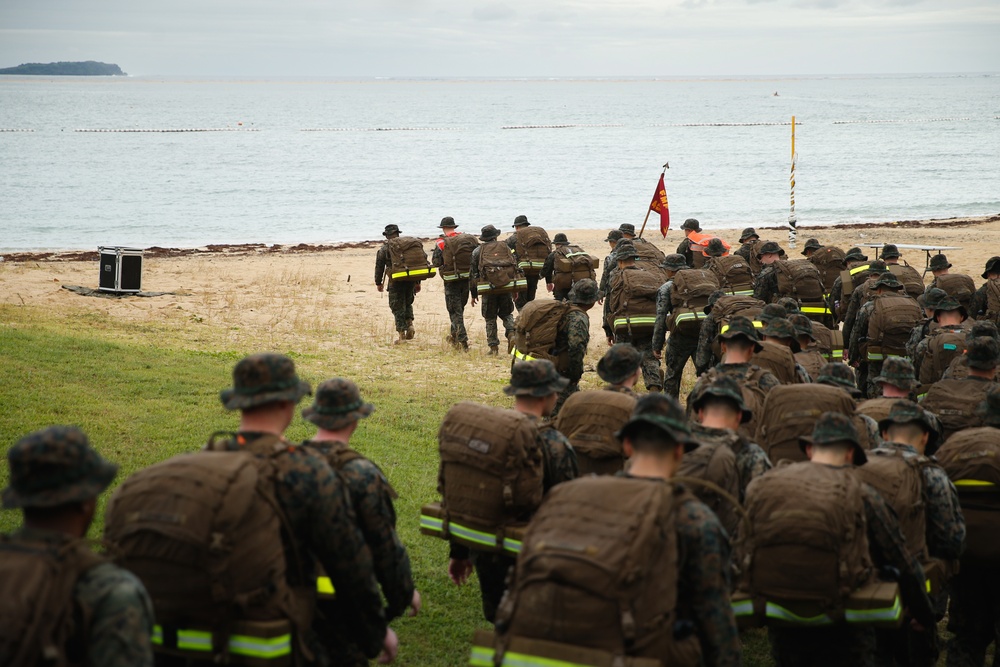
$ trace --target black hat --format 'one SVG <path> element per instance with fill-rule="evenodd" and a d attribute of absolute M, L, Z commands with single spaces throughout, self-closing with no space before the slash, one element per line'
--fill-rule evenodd
<path fill-rule="evenodd" d="M 457 228 L 458 226 L 455 222 L 453 217 L 447 216 L 443 217 L 439 225 L 439 228 Z"/>
<path fill-rule="evenodd" d="M 684 230 L 701 231 L 700 224 L 698 220 L 693 218 L 689 218 L 684 221 L 681 228 Z"/>
<path fill-rule="evenodd" d="M 778 243 L 771 241 L 767 241 L 760 247 L 759 251 L 759 255 L 770 254 L 781 254 L 782 250 Z"/>
<path fill-rule="evenodd" d="M 525 226 L 529 225 L 528 218 L 524 215 L 519 215 L 515 217 L 513 224 L 514 227 Z"/>
<path fill-rule="evenodd" d="M 885 244 L 882 248 L 881 255 L 883 259 L 899 258 L 901 255 L 896 245 L 892 244 Z"/>
<path fill-rule="evenodd" d="M 932 271 L 947 269 L 952 267 L 952 265 L 944 254 L 939 253 L 931 258 L 929 264 L 928 268 Z"/>
<path fill-rule="evenodd" d="M 689 452 L 698 447 L 699 443 L 692 437 L 689 423 L 686 414 L 676 399 L 667 394 L 657 392 L 644 395 L 637 402 L 631 417 L 615 435 L 620 439 L 627 437 L 634 426 L 641 423 L 649 424 L 658 428 L 679 444 L 683 445 L 685 452 Z"/>
<path fill-rule="evenodd" d="M 901 399 L 893 403 L 886 418 L 878 422 L 879 431 L 884 432 L 893 424 L 918 422 L 930 435 L 925 452 L 926 456 L 931 456 L 936 450 L 939 435 L 935 423 L 922 407 L 912 401 Z"/>
<path fill-rule="evenodd" d="M 386 225 L 382 234 L 383 236 L 387 237 L 393 234 L 401 234 L 399 227 L 395 223 Z"/>
<path fill-rule="evenodd" d="M 618 229 L 624 236 L 624 234 L 635 235 L 635 228 L 634 224 L 628 223 L 622 223 Z"/>
<path fill-rule="evenodd" d="M 812 250 L 816 250 L 823 247 L 821 243 L 815 238 L 811 238 L 806 241 L 803 250 L 801 254 L 806 255 L 808 251 Z"/>
<path fill-rule="evenodd" d="M 569 243 L 568 239 L 565 233 L 558 233 L 554 235 L 552 242 L 557 245 L 568 245 Z"/>
<path fill-rule="evenodd" d="M 605 242 L 616 242 L 623 237 L 622 231 L 617 230 L 611 230 L 606 237 Z"/>
<path fill-rule="evenodd" d="M 969 367 L 981 370 L 990 370 L 996 367 L 1000 358 L 1000 346 L 995 339 L 987 337 L 977 337 L 967 343 L 966 355 Z"/>
<path fill-rule="evenodd" d="M 499 229 L 492 225 L 486 225 L 481 229 L 481 233 L 480 240 L 485 242 L 492 241 L 498 238 L 500 234 Z"/>
<path fill-rule="evenodd" d="M 853 445 L 854 450 L 853 461 L 855 465 L 862 465 L 867 462 L 867 457 L 859 438 L 856 426 L 850 417 L 841 413 L 829 411 L 822 414 L 814 426 L 811 436 L 800 436 L 799 441 L 800 448 L 804 451 L 807 444 L 821 445 L 847 442 Z"/>
<path fill-rule="evenodd" d="M 752 238 L 759 238 L 759 236 L 753 227 L 748 227 L 743 230 L 738 241 L 742 243 Z"/>
<path fill-rule="evenodd" d="M 1000 256 L 994 256 L 987 260 L 983 274 L 980 276 L 984 279 L 988 279 L 990 273 L 1000 273 Z"/>
<path fill-rule="evenodd" d="M 867 261 L 868 258 L 859 247 L 852 247 L 846 252 L 845 257 L 845 261 Z"/>
<path fill-rule="evenodd" d="M 597 373 L 602 380 L 611 384 L 619 384 L 632 375 L 641 367 L 642 355 L 633 345 L 626 343 L 617 343 L 610 348 L 600 360 L 597 365 Z"/>
<path fill-rule="evenodd" d="M 729 323 L 721 328 L 717 338 L 721 340 L 729 340 L 738 336 L 744 337 L 754 343 L 754 348 L 756 352 L 760 352 L 763 348 L 759 341 L 759 337 L 753 321 L 744 316 L 734 316 Z"/>
<path fill-rule="evenodd" d="M 707 397 L 714 396 L 731 400 L 742 413 L 741 423 L 748 423 L 753 417 L 753 411 L 746 405 L 739 383 L 734 379 L 726 375 L 720 375 L 702 387 L 695 397 L 691 405 L 692 409 L 697 412 Z"/>
<path fill-rule="evenodd" d="M 720 257 L 726 254 L 727 250 L 721 238 L 713 237 L 709 242 L 704 253 L 711 257 Z"/>

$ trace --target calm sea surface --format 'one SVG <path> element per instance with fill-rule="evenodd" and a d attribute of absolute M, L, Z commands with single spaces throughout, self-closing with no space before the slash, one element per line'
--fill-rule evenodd
<path fill-rule="evenodd" d="M 326 242 L 379 238 L 384 224 L 397 223 L 409 234 L 432 235 L 441 216 L 452 215 L 465 231 L 492 223 L 506 231 L 517 214 L 554 228 L 607 228 L 626 222 L 641 224 L 663 162 L 670 161 L 666 182 L 674 228 L 687 217 L 697 217 L 705 227 L 785 224 L 789 208 L 790 118 L 796 116 L 797 177 L 796 200 L 800 225 L 1000 213 L 1000 75 L 947 76 L 638 80 L 468 80 L 292 81 L 0 77 L 0 243 L 0 249 L 93 248 L 99 245 L 178 246 L 246 242 Z M 76 130 L 229 128 L 226 132 L 134 133 Z"/>

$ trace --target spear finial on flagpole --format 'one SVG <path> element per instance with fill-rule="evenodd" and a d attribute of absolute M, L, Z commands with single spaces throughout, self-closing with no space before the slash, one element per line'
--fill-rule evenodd
<path fill-rule="evenodd" d="M 657 202 L 660 195 L 660 191 L 663 186 L 663 176 L 665 175 L 665 171 L 669 168 L 669 163 L 665 162 L 662 168 L 660 180 L 658 183 L 656 192 L 654 194 L 653 203 Z M 639 233 L 638 236 L 641 238 L 647 224 L 650 212 L 654 209 L 652 203 L 647 209 L 645 218 Z M 666 200 L 664 191 L 663 199 L 665 204 Z M 662 213 L 661 215 L 661 222 L 662 220 Z M 662 221 L 661 223 L 661 229 L 662 227 Z"/>
<path fill-rule="evenodd" d="M 789 238 L 789 247 L 793 250 L 796 246 L 797 224 L 797 216 L 795 210 L 795 170 L 796 162 L 795 139 L 795 116 L 792 116 L 791 127 L 791 157 L 790 180 L 790 213 L 788 218 Z"/>

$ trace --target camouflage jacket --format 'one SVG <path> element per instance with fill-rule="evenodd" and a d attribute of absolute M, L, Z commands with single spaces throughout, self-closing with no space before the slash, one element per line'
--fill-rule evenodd
<path fill-rule="evenodd" d="M 391 266 L 388 244 L 384 242 L 376 254 L 376 259 L 374 277 L 374 284 L 381 285 L 387 276 L 387 271 Z M 390 278 L 389 283 L 393 284 Z"/>
<path fill-rule="evenodd" d="M 718 323 L 712 313 L 709 313 L 702 323 L 700 328 L 699 335 L 694 361 L 696 374 L 701 375 L 718 362 L 713 349 L 718 332 Z"/>
<path fill-rule="evenodd" d="M 946 560 L 957 560 L 963 551 L 966 533 L 965 521 L 960 506 L 956 489 L 943 469 L 935 463 L 921 467 L 924 484 L 924 496 L 926 520 L 926 536 L 928 551 L 931 557 Z M 893 450 L 900 451 L 905 459 L 914 459 L 920 456 L 914 448 L 905 444 L 893 442 L 884 442 L 877 450 Z"/>
<path fill-rule="evenodd" d="M 662 350 L 665 343 L 667 328 L 666 321 L 672 311 L 671 295 L 673 283 L 672 279 L 666 282 L 658 289 L 656 299 L 656 316 L 652 340 L 653 350 L 658 352 Z"/>
<path fill-rule="evenodd" d="M 683 255 L 685 259 L 685 263 L 689 266 L 693 266 L 693 253 L 691 249 L 691 242 L 686 236 L 679 244 L 675 252 L 678 254 Z"/>
<path fill-rule="evenodd" d="M 874 310 L 875 305 L 874 301 L 868 301 L 862 305 L 853 324 L 848 346 L 848 350 L 849 358 L 852 363 L 859 362 L 864 363 L 866 360 L 862 358 L 861 351 L 861 345 L 868 341 L 869 321 Z"/>
<path fill-rule="evenodd" d="M 913 329 L 910 340 L 907 344 L 907 351 L 910 357 L 918 379 L 920 376 L 920 370 L 929 345 L 931 341 L 931 338 L 928 331 L 918 340 L 911 353 L 910 346 L 914 339 L 914 335 L 921 327 L 918 326 Z M 935 329 L 937 331 L 944 331 L 957 333 L 965 337 L 968 331 L 963 325 L 951 325 Z M 965 356 L 960 354 L 956 356 Z"/>
<path fill-rule="evenodd" d="M 762 475 L 773 467 L 767 455 L 759 445 L 749 441 L 735 431 L 704 426 L 692 420 L 691 426 L 692 434 L 698 441 L 703 442 L 723 444 L 730 447 L 736 455 L 736 466 L 739 478 L 740 495 L 739 500 L 741 504 L 745 503 L 746 488 L 752 480 Z"/>
<path fill-rule="evenodd" d="M 862 306 L 870 301 L 874 291 L 870 289 L 874 282 L 873 278 L 870 278 L 859 285 L 852 293 L 845 315 L 843 323 L 843 335 L 845 342 L 849 342 L 853 338 L 855 328 L 862 330 L 861 336 L 867 337 L 867 322 L 863 328 L 856 325 L 856 321 Z M 851 359 L 852 362 L 856 360 L 852 354 Z"/>
<path fill-rule="evenodd" d="M 335 441 L 320 441 L 306 440 L 303 445 L 325 459 L 346 486 L 358 521 L 358 525 L 371 552 L 374 563 L 375 573 L 387 602 L 386 617 L 390 621 L 402 615 L 412 601 L 414 586 L 409 557 L 396 531 L 396 515 L 392 501 L 396 494 L 383 473 L 373 462 L 361 456 L 342 462 L 336 454 L 348 449 L 348 444 Z"/>
<path fill-rule="evenodd" d="M 543 264 L 543 266 L 539 274 L 542 279 L 544 279 L 547 284 L 553 283 L 555 267 L 555 263 L 558 253 L 552 250 L 546 258 Z"/>
<path fill-rule="evenodd" d="M 300 553 L 309 554 L 319 562 L 331 580 L 339 598 L 353 606 L 350 631 L 360 649 L 371 658 L 380 652 L 387 627 L 371 554 L 359 528 L 346 486 L 323 459 L 303 448 L 289 444 L 287 455 L 274 458 L 278 468 L 275 495 L 289 522 L 294 536 L 298 540 Z M 253 440 L 270 434 L 241 432 L 236 439 L 225 441 L 226 450 L 240 451 L 239 439 Z M 314 580 L 316 575 L 314 564 L 308 561 L 305 576 Z M 286 557 L 293 563 L 294 557 L 291 545 L 285 544 Z"/>
<path fill-rule="evenodd" d="M 475 247 L 471 255 L 470 262 L 469 287 L 472 300 L 478 299 L 479 261 L 481 254 L 482 245 Z M 483 295 L 487 296 L 491 295 Z"/>
<path fill-rule="evenodd" d="M 775 301 L 778 297 L 778 268 L 772 265 L 767 265 L 762 270 L 755 280 L 753 297 L 768 303 Z"/>
<path fill-rule="evenodd" d="M 95 566 L 83 573 L 77 581 L 73 591 L 73 596 L 79 608 L 86 611 L 89 616 L 85 633 L 86 654 L 82 664 L 88 667 L 153 667 L 154 661 L 150 636 L 153 630 L 154 618 L 152 603 L 142 583 L 130 572 L 107 561 Z M 23 527 L 12 534 L 11 538 L 60 546 L 70 541 L 66 534 L 35 528 Z"/>
<path fill-rule="evenodd" d="M 605 258 L 602 270 L 602 275 L 600 280 L 599 289 L 604 298 L 608 296 L 610 288 L 610 280 L 612 269 L 616 267 L 616 262 L 613 251 Z"/>
<path fill-rule="evenodd" d="M 584 360 L 590 340 L 590 322 L 587 313 L 573 306 L 565 316 L 557 333 L 555 349 L 566 350 L 568 359 L 566 369 L 561 373 L 573 383 L 578 383 L 584 371 Z"/>
<path fill-rule="evenodd" d="M 733 254 L 743 257 L 748 263 L 751 258 L 751 254 L 752 242 L 742 244 L 739 248 L 734 251 Z"/>
<path fill-rule="evenodd" d="M 984 318 L 987 307 L 987 282 L 983 282 L 985 283 L 977 289 L 974 294 L 971 301 L 969 316 L 972 320 Z"/>
<path fill-rule="evenodd" d="M 916 326 L 912 330 L 908 341 L 906 345 L 906 350 L 907 354 L 914 363 L 914 367 L 919 375 L 919 362 L 916 357 L 918 345 L 928 336 L 931 324 L 933 323 L 933 318 L 925 318 Z"/>

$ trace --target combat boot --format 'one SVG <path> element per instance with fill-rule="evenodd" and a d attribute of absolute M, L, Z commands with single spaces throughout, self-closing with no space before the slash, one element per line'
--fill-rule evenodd
<path fill-rule="evenodd" d="M 394 345 L 398 344 L 403 343 L 407 340 L 406 331 L 398 331 L 398 339 L 393 342 Z"/>
<path fill-rule="evenodd" d="M 415 332 L 412 320 L 407 322 L 407 327 L 405 331 L 405 336 L 406 340 L 410 340 L 414 338 Z"/>
<path fill-rule="evenodd" d="M 469 351 L 469 343 L 466 341 L 461 341 L 459 345 L 461 350 L 467 352 Z"/>
<path fill-rule="evenodd" d="M 492 356 L 498 356 L 499 352 L 499 346 L 497 345 L 490 345 L 488 354 Z"/>

